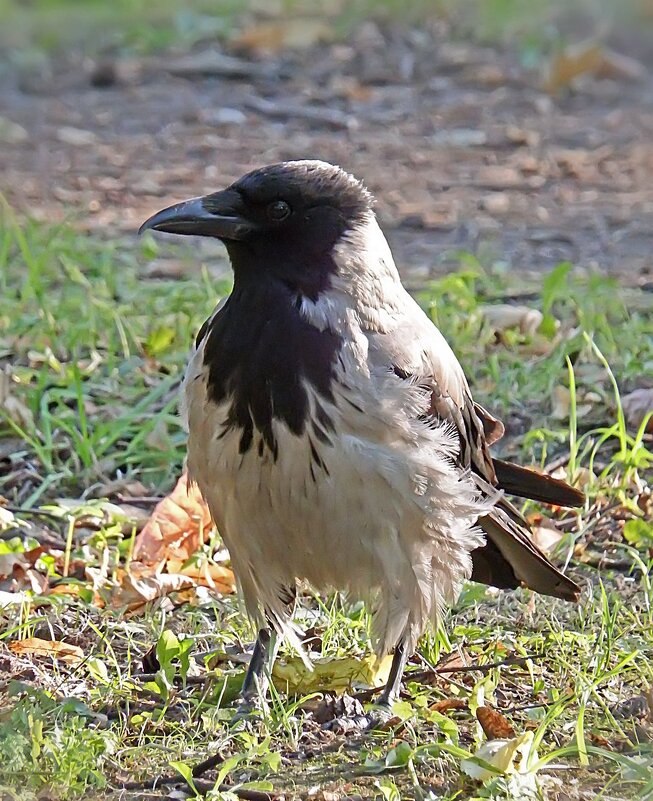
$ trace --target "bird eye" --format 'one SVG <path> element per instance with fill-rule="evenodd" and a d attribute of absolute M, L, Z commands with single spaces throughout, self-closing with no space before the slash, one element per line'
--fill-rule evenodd
<path fill-rule="evenodd" d="M 276 200 L 268 205 L 267 212 L 269 218 L 275 221 L 280 221 L 286 218 L 291 212 L 290 206 L 284 200 Z"/>

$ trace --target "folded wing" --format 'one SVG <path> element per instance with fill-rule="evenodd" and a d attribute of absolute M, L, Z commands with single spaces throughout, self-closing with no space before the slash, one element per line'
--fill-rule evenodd
<path fill-rule="evenodd" d="M 504 425 L 474 401 L 463 372 L 455 356 L 436 327 L 417 310 L 414 333 L 423 346 L 428 336 L 428 344 L 420 351 L 420 359 L 416 360 L 414 347 L 407 347 L 403 355 L 397 345 L 398 337 L 393 337 L 393 369 L 400 378 L 412 378 L 431 391 L 431 413 L 434 418 L 455 423 L 460 439 L 459 465 L 478 476 L 480 484 L 485 483 L 513 495 L 559 506 L 581 506 L 584 502 L 584 494 L 564 482 L 505 461 L 493 458 L 488 447 L 502 437 Z M 523 584 L 540 593 L 570 600 L 577 599 L 580 591 L 578 586 L 555 567 L 533 541 L 528 523 L 508 499 L 502 498 L 490 514 L 480 519 L 479 523 L 487 535 L 486 546 L 473 551 L 473 580 L 506 589 L 518 587 Z"/>

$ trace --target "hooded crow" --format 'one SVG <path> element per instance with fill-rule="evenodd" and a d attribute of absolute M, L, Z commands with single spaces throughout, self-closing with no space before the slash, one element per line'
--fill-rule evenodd
<path fill-rule="evenodd" d="M 583 504 L 583 495 L 568 484 L 492 457 L 489 448 L 504 432 L 503 425 L 473 399 L 463 370 L 446 340 L 402 285 L 389 248 L 373 210 L 373 199 L 362 183 L 338 167 L 318 160 L 287 161 L 252 171 L 223 191 L 176 204 L 150 217 L 140 229 L 218 238 L 226 245 L 234 275 L 233 290 L 201 328 L 184 382 L 184 410 L 188 422 L 188 474 L 197 482 L 228 549 L 248 612 L 260 630 L 242 693 L 241 709 L 249 710 L 264 693 L 279 634 L 302 650 L 292 619 L 296 580 L 307 581 L 317 590 L 341 589 L 372 604 L 374 645 L 379 655 L 395 652 L 389 680 L 368 723 L 378 720 L 397 697 L 405 664 L 429 621 L 437 621 L 445 605 L 455 600 L 465 580 L 471 579 L 501 588 L 525 587 L 566 600 L 577 600 L 580 588 L 555 567 L 531 540 L 527 522 L 501 492 L 568 507 Z"/>

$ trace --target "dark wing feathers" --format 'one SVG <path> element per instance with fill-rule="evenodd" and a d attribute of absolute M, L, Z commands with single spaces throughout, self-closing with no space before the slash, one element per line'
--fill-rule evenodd
<path fill-rule="evenodd" d="M 572 507 L 581 506 L 585 500 L 584 493 L 563 481 L 521 466 L 495 458 L 493 463 L 498 485 L 502 489 L 507 493 L 549 504 Z"/>
<path fill-rule="evenodd" d="M 446 371 L 438 370 L 438 365 L 431 359 L 432 374 L 429 379 L 431 390 L 431 413 L 436 418 L 453 422 L 458 430 L 460 443 L 459 464 L 470 469 L 484 481 L 511 494 L 552 504 L 578 506 L 584 502 L 583 494 L 565 483 L 492 457 L 488 447 L 501 438 L 505 430 L 503 424 L 480 405 L 474 403 L 462 371 L 452 370 L 450 364 Z M 473 568 L 472 579 L 501 588 L 514 588 L 523 583 L 537 592 L 569 600 L 577 600 L 580 591 L 578 586 L 555 567 L 532 541 L 527 521 L 507 499 L 502 498 L 490 513 L 478 521 L 488 537 L 486 545 L 472 552 Z M 456 376 L 456 387 L 447 387 L 442 380 L 445 375 Z M 398 376 L 407 371 L 395 368 Z M 425 382 L 420 375 L 420 384 Z"/>
<path fill-rule="evenodd" d="M 474 410 L 481 421 L 483 428 L 487 445 L 490 446 L 503 437 L 505 430 L 504 424 L 478 403 L 474 403 Z"/>
<path fill-rule="evenodd" d="M 492 555 L 489 559 L 485 552 L 488 546 L 473 552 L 472 557 L 474 566 L 472 579 L 477 569 L 477 561 L 478 557 L 481 570 L 489 568 L 489 581 L 481 580 L 495 586 L 495 576 L 504 581 L 511 570 L 515 582 L 508 586 L 515 587 L 522 582 L 531 589 L 539 593 L 572 601 L 579 599 L 580 589 L 575 583 L 556 568 L 532 541 L 526 525 L 519 525 L 506 513 L 500 501 L 490 514 L 480 519 L 479 523 L 487 535 Z"/>

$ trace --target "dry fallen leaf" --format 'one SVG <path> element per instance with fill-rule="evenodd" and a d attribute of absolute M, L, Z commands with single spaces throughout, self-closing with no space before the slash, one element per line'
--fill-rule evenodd
<path fill-rule="evenodd" d="M 4 412 L 8 418 L 22 429 L 31 429 L 33 422 L 33 416 L 31 411 L 14 393 L 16 385 L 12 379 L 10 367 L 6 366 L 4 370 L 0 370 L 0 411 Z"/>
<path fill-rule="evenodd" d="M 430 705 L 431 710 L 441 713 L 451 710 L 465 709 L 469 706 L 466 700 L 459 698 L 447 698 Z"/>
<path fill-rule="evenodd" d="M 92 587 L 75 581 L 69 582 L 62 582 L 50 588 L 48 595 L 61 595 L 73 597 L 79 597 L 86 591 L 92 591 Z M 104 606 L 104 603 L 98 593 L 94 593 L 93 601 L 93 605 L 100 607 Z"/>
<path fill-rule="evenodd" d="M 235 578 L 232 570 L 222 565 L 204 560 L 198 565 L 193 564 L 185 565 L 180 559 L 169 559 L 166 563 L 165 569 L 168 574 L 182 575 L 192 579 L 200 586 L 206 586 L 223 594 L 230 594 L 235 592 Z"/>
<path fill-rule="evenodd" d="M 84 653 L 80 647 L 63 642 L 46 640 L 38 638 L 26 638 L 28 639 L 12 641 L 8 645 L 9 649 L 15 654 L 21 656 L 48 656 L 66 662 L 67 664 L 76 665 L 83 661 L 84 657 Z"/>
<path fill-rule="evenodd" d="M 554 419 L 563 421 L 568 419 L 571 405 L 571 395 L 569 389 L 563 385 L 556 385 L 553 389 L 551 415 Z"/>
<path fill-rule="evenodd" d="M 479 749 L 475 752 L 474 757 L 492 766 L 495 770 L 493 771 L 479 764 L 473 759 L 464 759 L 461 763 L 461 768 L 465 774 L 477 780 L 486 781 L 493 778 L 498 774 L 506 774 L 519 773 L 525 775 L 529 773 L 528 768 L 529 761 L 537 761 L 537 754 L 533 750 L 533 731 L 528 731 L 519 736 L 509 739 L 500 739 L 490 740 L 482 744 Z"/>
<path fill-rule="evenodd" d="M 647 76 L 647 69 L 643 64 L 630 57 L 613 51 L 597 41 L 589 40 L 567 48 L 558 53 L 551 61 L 544 84 L 545 90 L 552 94 L 568 87 L 579 77 L 590 74 L 603 78 L 610 78 L 616 80 L 639 80 Z"/>
<path fill-rule="evenodd" d="M 133 558 L 145 562 L 161 562 L 169 558 L 185 560 L 198 550 L 211 526 L 211 518 L 208 508 L 195 484 L 189 484 L 187 473 L 184 471 L 172 492 L 157 504 L 150 518 L 136 539 Z"/>
<path fill-rule="evenodd" d="M 100 595 L 106 598 L 113 609 L 125 608 L 132 613 L 147 604 L 171 593 L 190 588 L 195 586 L 194 580 L 186 576 L 177 574 L 173 575 L 156 572 L 151 566 L 132 562 L 127 570 L 118 570 L 116 576 L 116 583 L 105 587 L 100 590 Z"/>
<path fill-rule="evenodd" d="M 23 553 L 15 553 L 11 552 L 0 554 L 0 578 L 4 578 L 13 574 L 16 567 L 25 570 L 30 566 Z"/>
<path fill-rule="evenodd" d="M 332 40 L 334 33 L 332 28 L 324 18 L 298 17 L 251 26 L 241 31 L 239 35 L 232 40 L 232 46 L 264 54 L 274 54 L 286 48 L 306 49 L 320 42 Z"/>
<path fill-rule="evenodd" d="M 284 662 L 277 661 L 274 666 L 272 675 L 275 686 L 281 691 L 286 691 L 296 694 L 305 694 L 324 691 L 343 691 L 353 686 L 364 687 L 374 687 L 386 684 L 393 656 L 389 655 L 380 660 L 373 656 L 358 658 L 351 657 L 332 659 L 313 659 L 313 670 L 309 670 L 300 658 L 289 659 Z"/>
<path fill-rule="evenodd" d="M 551 94 L 557 93 L 560 89 L 567 88 L 575 79 L 584 74 L 597 72 L 601 65 L 603 56 L 601 43 L 593 41 L 587 41 L 567 48 L 556 54 L 549 65 L 548 74 L 544 83 L 545 90 Z"/>
<path fill-rule="evenodd" d="M 632 429 L 639 429 L 647 415 L 650 415 L 646 427 L 647 433 L 653 433 L 653 388 L 640 388 L 622 397 L 621 401 L 625 417 L 628 424 Z"/>
<path fill-rule="evenodd" d="M 525 334 L 534 334 L 542 323 L 543 315 L 539 310 L 524 306 L 507 304 L 489 304 L 481 306 L 481 313 L 490 326 L 498 333 L 511 329 L 516 329 Z"/>
<path fill-rule="evenodd" d="M 15 516 L 11 511 L 0 505 L 0 530 L 5 530 L 3 529 L 14 527 L 15 523 Z"/>
<path fill-rule="evenodd" d="M 539 525 L 532 527 L 532 541 L 546 554 L 552 553 L 565 534 L 558 530 L 551 521 L 546 521 L 545 524 Z"/>
<path fill-rule="evenodd" d="M 476 716 L 488 740 L 492 740 L 503 739 L 507 740 L 513 738 L 515 734 L 513 727 L 505 717 L 490 706 L 486 705 L 484 706 L 479 706 L 476 711 Z"/>

